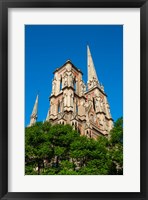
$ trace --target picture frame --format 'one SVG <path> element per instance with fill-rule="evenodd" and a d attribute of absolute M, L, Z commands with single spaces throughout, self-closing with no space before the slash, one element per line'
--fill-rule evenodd
<path fill-rule="evenodd" d="M 147 70 L 148 58 L 147 52 L 148 50 L 148 14 L 148 2 L 145 0 L 141 1 L 139 0 L 135 0 L 131 1 L 127 0 L 118 1 L 114 0 L 109 1 L 105 0 L 103 1 L 99 0 L 89 1 L 91 0 L 81 1 L 71 1 L 65 0 L 57 1 L 47 0 L 43 1 L 39 0 L 32 0 L 28 1 L 24 0 L 0 0 L 0 42 L 1 46 L 0 53 L 0 78 L 1 82 L 0 87 L 0 149 L 0 199 L 58 199 L 108 199 L 139 199 L 148 200 L 148 193 L 147 189 L 148 183 L 148 149 L 147 144 L 148 140 L 147 133 L 148 130 L 147 123 L 148 105 L 147 107 L 148 93 L 147 91 L 148 83 L 147 79 L 148 75 L 148 68 Z M 9 96 L 8 91 L 8 8 L 48 8 L 54 8 L 118 8 L 140 8 L 140 39 L 141 43 L 140 48 L 141 57 L 140 64 L 140 110 L 140 130 L 141 134 L 140 149 L 140 156 L 141 160 L 140 167 L 140 184 L 141 188 L 140 192 L 109 192 L 105 193 L 101 192 L 87 192 L 89 193 L 81 192 L 51 192 L 47 193 L 39 192 L 38 193 L 30 192 L 25 193 L 23 192 L 9 192 L 8 189 L 8 116 L 8 100 Z"/>

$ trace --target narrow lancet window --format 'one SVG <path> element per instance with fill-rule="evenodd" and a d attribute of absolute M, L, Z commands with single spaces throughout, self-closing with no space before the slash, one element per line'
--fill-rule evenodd
<path fill-rule="evenodd" d="M 76 92 L 76 80 L 74 78 L 73 87 L 74 85 L 74 89 Z"/>
<path fill-rule="evenodd" d="M 60 85 L 60 92 L 62 89 L 62 78 L 61 76 Z"/>
<path fill-rule="evenodd" d="M 95 99 L 93 97 L 93 105 L 94 111 L 96 111 L 95 104 Z"/>
<path fill-rule="evenodd" d="M 58 113 L 60 113 L 60 101 L 58 104 Z"/>

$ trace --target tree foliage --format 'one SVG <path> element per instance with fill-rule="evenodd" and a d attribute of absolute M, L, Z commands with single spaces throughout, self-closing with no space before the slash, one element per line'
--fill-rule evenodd
<path fill-rule="evenodd" d="M 111 131 L 108 138 L 104 136 L 99 136 L 97 140 L 96 140 L 82 136 L 69 125 L 52 125 L 48 122 L 42 123 L 37 123 L 33 126 L 25 128 L 25 171 L 26 175 L 63 175 L 110 175 L 123 174 L 123 122 L 122 117 L 115 122 L 114 127 Z"/>

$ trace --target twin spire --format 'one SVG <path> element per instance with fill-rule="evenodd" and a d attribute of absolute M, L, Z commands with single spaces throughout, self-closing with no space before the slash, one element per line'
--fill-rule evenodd
<path fill-rule="evenodd" d="M 88 90 L 92 88 L 94 86 L 99 84 L 99 82 L 95 68 L 93 60 L 91 54 L 89 46 L 87 44 L 87 61 L 88 77 Z M 38 95 L 37 95 L 34 106 L 32 112 L 30 119 L 30 123 L 29 126 L 31 126 L 36 123 L 38 110 Z M 48 114 L 49 116 L 49 113 Z M 47 117 L 48 119 L 48 116 Z"/>
<path fill-rule="evenodd" d="M 34 106 L 32 112 L 30 119 L 30 123 L 29 126 L 31 126 L 35 124 L 37 119 L 38 109 L 38 95 L 37 95 Z"/>
<path fill-rule="evenodd" d="M 38 107 L 38 95 L 37 95 L 35 103 L 33 109 L 31 116 L 36 116 L 37 115 Z"/>
<path fill-rule="evenodd" d="M 98 79 L 94 64 L 91 54 L 89 46 L 87 44 L 87 60 L 88 74 L 88 81 L 95 79 L 94 78 L 99 82 Z"/>

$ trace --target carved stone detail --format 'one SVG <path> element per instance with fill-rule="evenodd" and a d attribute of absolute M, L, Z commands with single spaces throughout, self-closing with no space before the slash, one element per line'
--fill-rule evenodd
<path fill-rule="evenodd" d="M 96 138 L 98 134 L 107 135 L 113 126 L 113 121 L 111 117 L 110 109 L 105 92 L 104 93 L 104 88 L 99 82 L 89 48 L 88 49 L 88 77 L 87 86 L 84 82 L 82 78 L 82 74 L 80 70 L 79 70 L 68 60 L 62 67 L 57 69 L 55 73 L 55 76 L 52 83 L 52 95 L 50 99 L 50 104 L 49 121 L 51 118 L 53 123 L 63 123 L 63 119 L 65 124 L 70 124 L 74 123 L 74 127 L 78 130 L 80 128 L 82 135 L 87 135 L 88 132 L 89 137 L 93 137 Z"/>

